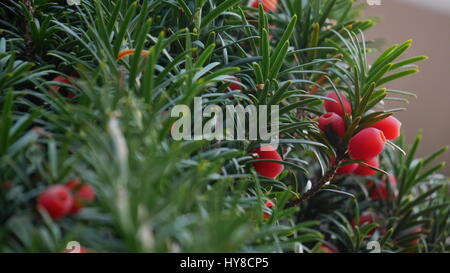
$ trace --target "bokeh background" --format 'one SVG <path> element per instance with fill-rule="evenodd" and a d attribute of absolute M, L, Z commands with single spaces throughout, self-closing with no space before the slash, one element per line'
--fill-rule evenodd
<path fill-rule="evenodd" d="M 406 57 L 425 55 L 430 59 L 420 63 L 420 73 L 395 81 L 390 88 L 414 92 L 418 95 L 418 99 L 410 98 L 407 110 L 396 115 L 403 122 L 403 130 L 407 136 L 408 143 L 412 142 L 417 132 L 422 128 L 424 137 L 420 153 L 422 155 L 430 153 L 443 146 L 450 145 L 450 4 L 450 0 L 381 0 L 381 5 L 367 6 L 362 17 L 369 18 L 377 17 L 380 21 L 375 27 L 366 33 L 366 39 L 376 39 L 383 38 L 380 48 L 385 49 L 390 45 L 403 42 L 409 39 L 413 39 L 413 44 Z M 444 170 L 446 175 L 450 175 L 450 151 L 443 156 L 447 164 Z M 398 104 L 397 106 L 403 107 L 406 105 Z"/>

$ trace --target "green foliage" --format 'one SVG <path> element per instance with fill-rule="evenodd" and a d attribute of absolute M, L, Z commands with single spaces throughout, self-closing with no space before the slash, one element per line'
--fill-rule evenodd
<path fill-rule="evenodd" d="M 387 173 L 396 175 L 399 191 L 397 200 L 372 201 L 367 190 L 367 180 L 353 175 L 335 176 L 336 170 L 348 157 L 345 147 L 351 135 L 402 109 L 383 109 L 384 100 L 403 100 L 407 92 L 385 88 L 385 84 L 418 71 L 414 64 L 426 58 L 420 57 L 398 60 L 410 45 L 410 41 L 392 47 L 380 54 L 374 63 L 368 65 L 367 54 L 374 51 L 361 33 L 375 24 L 373 20 L 358 20 L 358 8 L 352 0 L 307 1 L 281 0 L 276 12 L 265 12 L 262 5 L 256 10 L 240 0 L 212 1 L 201 0 L 133 1 L 110 0 L 82 1 L 81 6 L 67 6 L 66 1 L 46 0 L 1 2 L 0 5 L 0 189 L 0 252 L 62 252 L 69 241 L 76 240 L 93 252 L 271 252 L 318 251 L 323 242 L 332 243 L 341 252 L 366 252 L 368 241 L 378 239 L 384 252 L 447 252 L 450 227 L 449 184 L 447 178 L 436 173 L 444 164 L 429 166 L 447 149 L 442 149 L 424 159 L 415 159 L 421 137 L 408 149 L 401 139 L 390 145 L 382 155 L 382 170 L 372 179 L 379 182 Z M 194 96 L 201 96 L 204 105 L 278 105 L 280 109 L 281 148 L 285 170 L 276 180 L 259 176 L 251 166 L 257 159 L 247 152 L 260 141 L 175 141 L 169 136 L 174 119 L 168 116 L 171 109 L 176 104 L 192 105 Z M 50 185 L 62 184 L 76 177 L 93 185 L 97 194 L 96 202 L 77 214 L 55 221 L 44 211 L 35 209 L 37 196 Z M 321 116 L 326 93 L 342 90 L 352 102 L 352 114 L 345 117 L 347 132 L 342 142 L 331 139 L 317 128 L 317 116 Z M 358 226 L 350 223 L 366 211 L 374 212 L 383 219 L 375 224 Z M 312 182 L 319 190 L 298 205 L 292 206 L 292 201 L 308 195 L 308 184 Z M 55 80 L 56 75 L 70 77 L 70 83 L 62 83 Z M 228 90 L 231 83 L 239 84 L 243 90 Z M 277 204 L 271 209 L 263 204 L 271 199 Z M 410 229 L 421 226 L 422 232 L 411 234 Z M 132 50 L 130 55 L 120 57 L 126 50 Z M 329 162 L 330 156 L 336 158 L 336 165 Z M 382 226 L 388 231 L 382 234 L 378 228 Z M 418 237 L 419 243 L 411 245 Z"/>

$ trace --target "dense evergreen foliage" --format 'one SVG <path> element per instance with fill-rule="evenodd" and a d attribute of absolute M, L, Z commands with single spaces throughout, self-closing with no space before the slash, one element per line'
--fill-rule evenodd
<path fill-rule="evenodd" d="M 64 0 L 5 0 L 0 5 L 0 252 L 63 252 L 70 241 L 77 241 L 90 252 L 367 252 L 372 250 L 369 241 L 378 241 L 382 252 L 448 252 L 450 233 L 449 180 L 436 172 L 445 164 L 434 162 L 448 148 L 443 148 L 426 158 L 415 158 L 422 136 L 408 146 L 401 137 L 387 141 L 379 160 L 381 166 L 365 169 L 376 174 L 369 176 L 344 173 L 340 167 L 356 164 L 368 167 L 361 160 L 349 158 L 347 147 L 351 137 L 403 109 L 387 109 L 385 101 L 405 101 L 414 94 L 386 88 L 386 84 L 419 71 L 414 64 L 426 57 L 402 58 L 411 40 L 378 53 L 372 41 L 366 41 L 362 32 L 376 24 L 373 20 L 358 19 L 360 7 L 351 0 L 297 0 L 263 1 L 256 9 L 245 0 L 81 0 L 80 5 L 70 5 Z M 259 175 L 254 167 L 257 159 L 252 151 L 260 141 L 174 141 L 169 134 L 175 119 L 168 114 L 177 103 L 191 105 L 195 96 L 202 96 L 204 105 L 280 105 L 280 160 L 269 162 L 284 165 L 283 172 L 274 179 Z M 96 200 L 83 204 L 81 210 L 58 219 L 39 205 L 52 201 L 39 196 L 53 185 L 63 185 L 70 181 L 80 190 L 79 184 L 93 186 Z M 342 114 L 346 132 L 340 138 L 330 130 L 319 130 L 318 119 L 325 111 L 323 101 L 342 104 L 346 96 L 352 111 Z M 326 95 L 338 91 L 345 97 L 336 100 Z M 367 54 L 374 54 L 379 57 L 369 65 Z M 373 193 L 377 185 L 384 186 L 384 192 Z"/>

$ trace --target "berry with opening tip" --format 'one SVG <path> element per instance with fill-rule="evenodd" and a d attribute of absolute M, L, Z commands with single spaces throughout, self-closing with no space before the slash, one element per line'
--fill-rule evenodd
<path fill-rule="evenodd" d="M 398 138 L 400 136 L 401 122 L 393 116 L 390 116 L 374 124 L 371 126 L 380 130 L 384 133 L 386 139 L 391 140 Z"/>
<path fill-rule="evenodd" d="M 90 185 L 83 183 L 78 179 L 73 179 L 68 182 L 67 182 L 65 186 L 70 190 L 73 192 L 74 201 L 70 211 L 70 213 L 76 213 L 78 212 L 84 207 L 88 204 L 92 203 L 95 199 L 95 192 L 94 188 Z"/>
<path fill-rule="evenodd" d="M 337 92 L 330 92 L 326 97 L 333 99 L 334 101 L 325 100 L 324 103 L 324 107 L 327 112 L 333 112 L 337 114 L 343 118 L 346 112 L 349 116 L 350 115 L 352 114 L 352 110 L 351 105 L 347 97 L 341 92 L 340 91 L 339 96 L 342 102 L 342 105 L 336 93 Z"/>
<path fill-rule="evenodd" d="M 319 118 L 319 127 L 322 131 L 326 133 L 329 132 L 333 132 L 340 137 L 343 138 L 345 134 L 345 123 L 342 117 L 333 112 L 329 112 L 324 114 Z"/>
<path fill-rule="evenodd" d="M 259 175 L 269 178 L 275 179 L 284 169 L 284 165 L 280 163 L 268 161 L 257 161 L 252 164 L 256 170 Z M 259 155 L 256 159 L 267 160 L 274 160 L 281 161 L 282 159 L 276 150 L 271 146 L 266 146 L 262 147 L 258 147 L 250 152 Z"/>
<path fill-rule="evenodd" d="M 74 201 L 72 195 L 69 190 L 69 189 L 64 186 L 60 185 L 55 185 L 50 187 L 39 195 L 37 202 L 37 207 L 46 211 L 47 211 L 50 216 L 54 219 L 59 219 L 67 215 L 70 211 L 72 207 Z"/>
<path fill-rule="evenodd" d="M 352 137 L 349 142 L 348 147 L 348 151 L 351 158 L 356 159 L 367 159 L 372 158 L 379 155 L 383 151 L 386 141 L 386 139 L 382 131 L 375 128 L 365 128 Z"/>
<path fill-rule="evenodd" d="M 353 173 L 362 176 L 372 176 L 376 174 L 377 172 L 377 171 L 366 166 L 362 164 L 358 164 L 358 166 L 354 171 Z M 363 162 L 370 166 L 377 168 L 380 166 L 378 157 L 376 157 L 366 160 L 363 161 Z"/>
<path fill-rule="evenodd" d="M 373 181 L 369 182 L 368 186 L 371 191 L 370 190 L 370 195 L 371 199 L 376 200 L 387 200 L 391 199 L 396 200 L 398 196 L 397 189 L 397 182 L 395 176 L 391 175 L 389 175 L 389 183 L 390 187 L 389 188 L 390 190 L 388 191 L 388 187 L 387 182 L 385 179 L 380 182 L 381 183 L 377 183 Z"/>

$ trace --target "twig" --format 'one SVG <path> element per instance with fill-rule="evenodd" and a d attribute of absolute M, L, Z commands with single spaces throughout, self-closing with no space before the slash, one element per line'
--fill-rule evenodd
<path fill-rule="evenodd" d="M 308 200 L 321 190 L 321 189 L 327 182 L 331 182 L 334 178 L 335 174 L 336 176 L 337 167 L 340 163 L 340 160 L 337 160 L 336 162 L 325 174 L 317 183 L 313 185 L 311 189 L 306 192 L 299 197 L 295 199 L 290 201 L 286 206 L 286 208 L 293 207 L 303 202 Z"/>
<path fill-rule="evenodd" d="M 34 49 L 33 41 L 32 36 L 31 29 L 30 29 L 28 20 L 24 20 L 24 26 L 25 32 L 24 37 L 26 48 L 25 53 L 25 57 L 29 60 L 31 60 L 33 55 Z M 32 20 L 34 13 L 33 4 L 33 0 L 22 0 L 28 11 Z"/>

